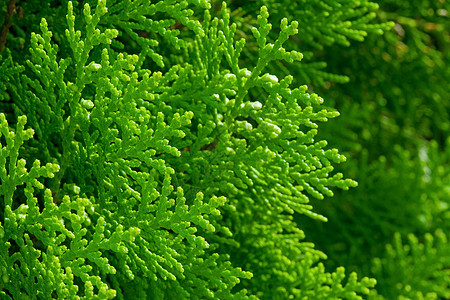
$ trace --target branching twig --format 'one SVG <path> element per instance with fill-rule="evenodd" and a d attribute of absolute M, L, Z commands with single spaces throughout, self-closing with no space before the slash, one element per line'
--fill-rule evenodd
<path fill-rule="evenodd" d="M 7 9 L 6 15 L 0 31 L 0 53 L 1 53 L 6 43 L 7 35 L 12 24 L 9 24 L 9 20 L 15 12 L 16 8 L 15 4 L 17 0 L 10 0 Z"/>

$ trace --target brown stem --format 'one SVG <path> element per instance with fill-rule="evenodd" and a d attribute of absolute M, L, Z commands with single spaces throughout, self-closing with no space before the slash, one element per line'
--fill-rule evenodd
<path fill-rule="evenodd" d="M 9 24 L 9 20 L 15 12 L 16 11 L 16 7 L 15 5 L 17 0 L 10 0 L 8 5 L 6 14 L 0 33 L 0 53 L 1 53 L 6 43 L 7 35 L 12 24 Z"/>

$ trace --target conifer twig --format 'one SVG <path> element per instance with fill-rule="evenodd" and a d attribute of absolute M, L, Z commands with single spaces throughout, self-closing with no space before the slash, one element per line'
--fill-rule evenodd
<path fill-rule="evenodd" d="M 0 33 L 0 53 L 1 53 L 6 43 L 7 35 L 12 24 L 8 24 L 9 20 L 15 12 L 16 8 L 15 4 L 17 0 L 10 0 L 7 9 L 6 14 Z"/>

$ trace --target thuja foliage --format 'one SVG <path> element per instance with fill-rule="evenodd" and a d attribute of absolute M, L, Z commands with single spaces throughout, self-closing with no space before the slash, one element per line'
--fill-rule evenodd
<path fill-rule="evenodd" d="M 448 198 L 448 152 L 443 151 L 446 125 L 425 124 L 426 130 L 410 133 L 414 138 L 396 148 L 395 158 L 381 156 L 369 137 L 381 132 L 367 128 L 362 139 L 358 137 L 363 117 L 376 111 L 367 99 L 346 93 L 347 88 L 364 96 L 365 85 L 345 84 L 353 76 L 338 64 L 357 47 L 392 34 L 395 19 L 388 17 L 378 4 L 368 1 L 208 1 L 204 0 L 124 1 L 13 1 L 1 1 L 0 66 L 0 297 L 7 299 L 346 299 L 410 297 L 414 299 L 448 297 L 448 243 L 444 232 L 449 229 Z M 442 102 L 446 89 L 429 90 L 444 120 L 448 105 Z M 345 255 L 333 248 L 337 239 L 352 250 Z M 390 201 L 379 198 L 379 190 L 395 188 Z M 380 216 L 379 205 L 392 210 L 388 216 Z M 352 160 L 340 166 L 347 158 L 332 147 L 340 147 Z M 444 51 L 428 51 L 445 62 Z M 318 223 L 328 220 L 340 234 Z M 362 217 L 369 223 L 346 226 Z M 347 114 L 339 122 L 337 108 Z M 345 50 L 337 59 L 335 47 Z M 404 208 L 409 198 L 414 204 Z M 417 96 L 414 103 L 426 100 Z"/>
<path fill-rule="evenodd" d="M 316 211 L 326 215 L 329 220 L 328 224 L 313 222 L 302 222 L 303 228 L 307 231 L 313 229 L 317 235 L 306 235 L 322 250 L 328 254 L 327 267 L 345 265 L 348 270 L 357 270 L 361 274 L 372 276 L 377 279 L 377 291 L 386 299 L 449 299 L 448 255 L 440 254 L 433 257 L 435 264 L 405 250 L 401 265 L 388 245 L 397 245 L 400 238 L 407 249 L 410 235 L 416 236 L 422 245 L 426 236 L 433 236 L 441 230 L 448 236 L 450 220 L 450 179 L 449 124 L 450 100 L 448 81 L 450 69 L 448 49 L 450 45 L 448 16 L 449 6 L 446 1 L 379 1 L 380 8 L 376 13 L 376 20 L 394 22 L 393 30 L 385 32 L 382 36 L 368 35 L 363 43 L 355 43 L 346 48 L 334 45 L 317 55 L 328 63 L 328 72 L 338 72 L 349 76 L 350 84 L 341 85 L 330 83 L 315 87 L 316 91 L 325 97 L 327 105 L 334 107 L 340 111 L 342 117 L 335 119 L 333 124 L 323 124 L 320 134 L 332 145 L 337 145 L 348 158 L 348 163 L 340 165 L 338 169 L 359 182 L 358 188 L 345 193 L 338 193 L 327 202 L 314 203 Z M 441 249 L 448 252 L 448 241 L 442 238 Z M 416 252 L 424 256 L 431 252 L 446 253 L 431 249 L 427 252 Z M 429 243 L 430 248 L 438 248 L 437 244 Z M 416 269 L 420 264 L 426 269 Z"/>

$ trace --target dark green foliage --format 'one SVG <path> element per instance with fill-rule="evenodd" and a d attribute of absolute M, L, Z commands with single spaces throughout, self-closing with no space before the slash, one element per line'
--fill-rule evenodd
<path fill-rule="evenodd" d="M 450 248 L 447 237 L 442 231 L 437 231 L 434 236 L 430 234 L 424 236 L 423 241 L 419 241 L 417 237 L 411 234 L 408 235 L 408 243 L 402 241 L 399 233 L 395 234 L 394 243 L 386 246 L 386 255 L 381 259 L 376 259 L 373 264 L 372 271 L 379 279 L 379 288 L 380 294 L 386 296 L 383 297 L 374 293 L 370 295 L 369 299 L 392 299 L 399 295 L 407 299 L 448 299 L 450 296 L 450 258 L 448 255 Z"/>
<path fill-rule="evenodd" d="M 415 6 L 365 1 L 217 1 L 195 0 L 133 1 L 103 0 L 95 1 L 0 1 L 5 44 L 0 59 L 0 299 L 357 299 L 434 299 L 449 297 L 449 248 L 445 232 L 450 231 L 449 104 L 445 76 L 450 74 L 448 64 L 448 26 L 441 20 L 448 11 L 444 2 L 426 3 Z"/>

